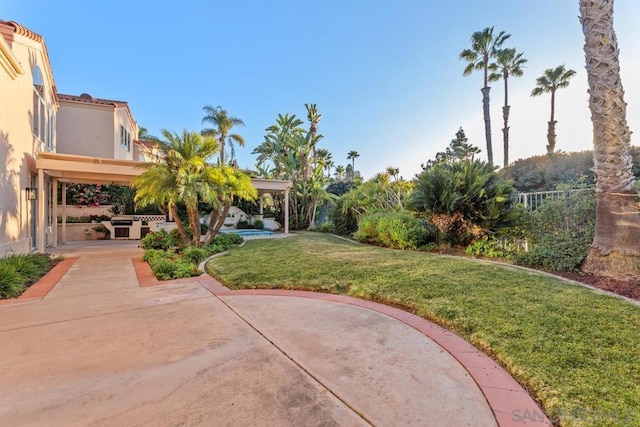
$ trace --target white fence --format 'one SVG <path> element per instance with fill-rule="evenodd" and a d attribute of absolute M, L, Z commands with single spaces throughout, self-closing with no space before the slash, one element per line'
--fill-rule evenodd
<path fill-rule="evenodd" d="M 532 211 L 538 209 L 541 204 L 547 199 L 554 200 L 562 196 L 578 192 L 587 191 L 590 189 L 571 189 L 573 190 L 548 191 L 525 193 L 516 193 L 514 196 L 517 202 L 521 204 L 526 210 Z"/>

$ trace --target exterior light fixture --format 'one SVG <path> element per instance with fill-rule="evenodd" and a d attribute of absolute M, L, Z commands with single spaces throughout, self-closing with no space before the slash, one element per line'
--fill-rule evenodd
<path fill-rule="evenodd" d="M 37 191 L 38 189 L 34 187 L 27 187 L 26 189 L 25 187 L 27 201 L 28 200 L 36 200 L 37 198 Z"/>

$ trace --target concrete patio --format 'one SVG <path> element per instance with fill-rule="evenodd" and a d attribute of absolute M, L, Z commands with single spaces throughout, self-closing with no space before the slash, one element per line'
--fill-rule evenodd
<path fill-rule="evenodd" d="M 374 303 L 339 296 L 288 291 L 230 291 L 206 276 L 158 286 L 140 287 L 132 260 L 142 254 L 136 243 L 126 242 L 89 242 L 67 246 L 59 252 L 79 257 L 61 279 L 42 299 L 0 306 L 0 418 L 4 425 L 159 425 L 418 425 L 441 426 L 550 425 L 547 421 L 515 419 L 512 411 L 539 411 L 529 396 L 499 366 L 458 337 L 408 313 Z"/>

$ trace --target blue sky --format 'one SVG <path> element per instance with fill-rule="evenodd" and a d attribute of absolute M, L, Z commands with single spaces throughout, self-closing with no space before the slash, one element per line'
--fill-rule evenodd
<path fill-rule="evenodd" d="M 590 149 L 592 138 L 577 0 L 404 0 L 248 1 L 184 0 L 180 2 L 148 1 L 6 0 L 0 4 L 0 20 L 15 20 L 45 37 L 58 91 L 128 101 L 138 123 L 158 135 L 160 128 L 200 130 L 204 104 L 219 105 L 247 124 L 237 131 L 246 137 L 247 146 L 237 151 L 240 167 L 253 167 L 252 149 L 262 142 L 265 128 L 274 123 L 279 112 L 305 116 L 304 103 L 316 103 L 323 117 L 318 130 L 325 136 L 320 145 L 332 152 L 335 163 L 347 165 L 346 152 L 359 151 L 356 167 L 367 178 L 389 166 L 397 166 L 406 178 L 412 177 L 429 158 L 446 147 L 461 125 L 471 141 L 486 153 L 481 109 L 481 72 L 463 78 L 458 53 L 469 45 L 470 34 L 489 25 L 512 34 L 505 46 L 515 47 L 529 59 L 524 77 L 510 81 L 511 160 L 545 153 L 550 97 L 530 98 L 529 93 L 544 70 L 562 64 L 578 72 L 570 87 L 557 94 L 558 148 L 567 151 Z M 627 95 L 629 124 L 632 130 L 640 128 L 640 29 L 637 24 L 640 8 L 638 0 L 616 0 L 616 29 L 621 50 L 622 79 Z M 502 164 L 502 81 L 492 87 L 492 121 L 495 163 Z"/>

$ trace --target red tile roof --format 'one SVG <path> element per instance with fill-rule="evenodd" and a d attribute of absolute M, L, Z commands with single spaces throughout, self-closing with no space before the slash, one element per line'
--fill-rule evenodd
<path fill-rule="evenodd" d="M 128 107 L 127 102 L 114 100 L 103 99 L 99 98 L 95 98 L 86 93 L 84 93 L 78 96 L 58 93 L 58 96 L 61 101 L 71 101 L 85 103 L 89 104 L 106 105 L 116 107 Z"/>

